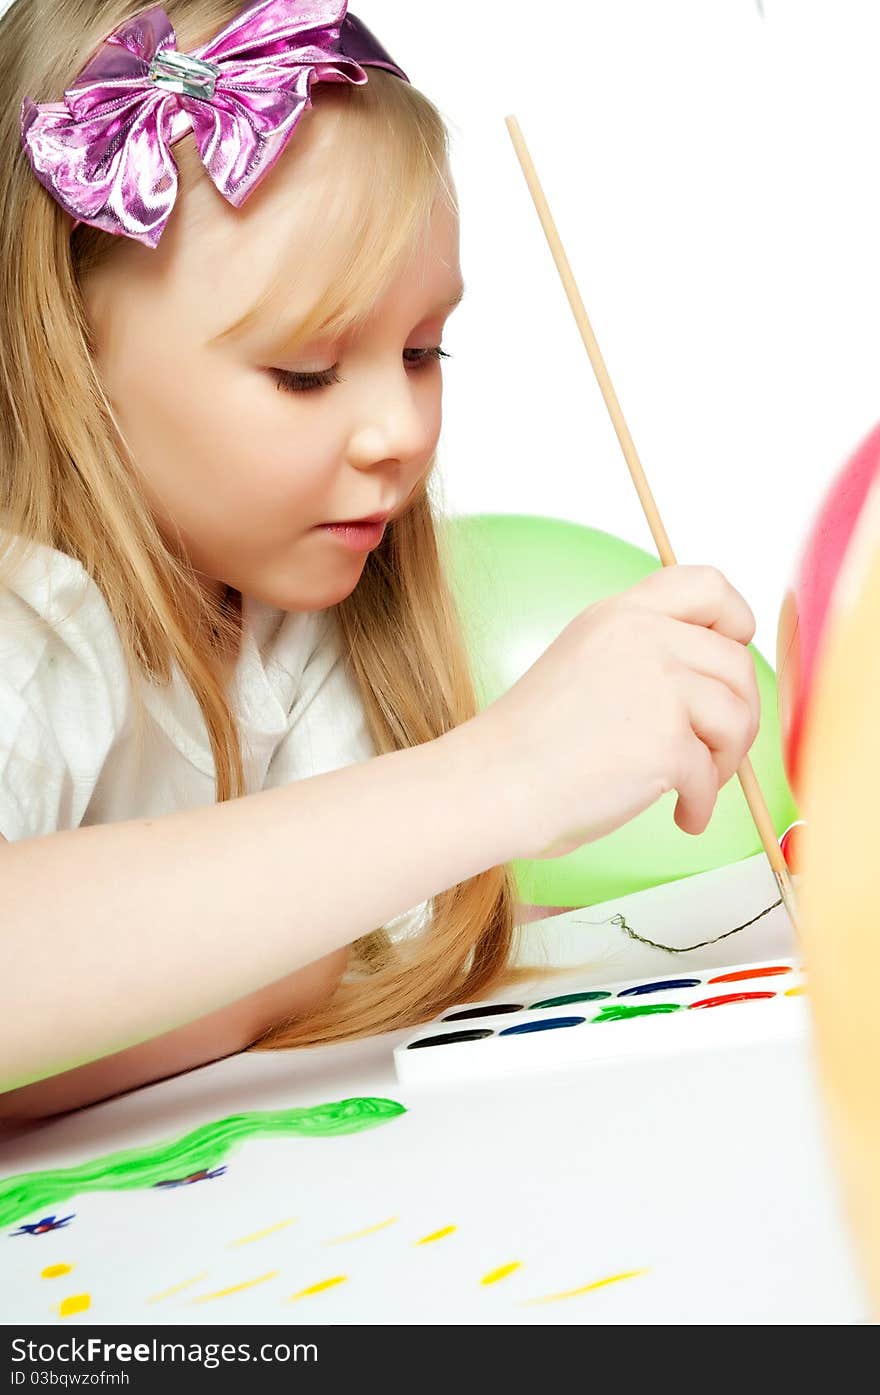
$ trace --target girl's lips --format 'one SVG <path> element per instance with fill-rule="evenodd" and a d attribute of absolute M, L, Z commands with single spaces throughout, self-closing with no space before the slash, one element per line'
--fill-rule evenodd
<path fill-rule="evenodd" d="M 319 530 L 333 537 L 344 546 L 354 551 L 367 551 L 378 545 L 382 538 L 386 525 L 384 521 L 368 523 L 343 523 L 318 525 Z"/>

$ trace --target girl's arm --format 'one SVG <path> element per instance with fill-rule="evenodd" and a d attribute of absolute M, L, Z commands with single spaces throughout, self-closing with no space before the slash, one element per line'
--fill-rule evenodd
<path fill-rule="evenodd" d="M 171 1031 L 52 1076 L 0 1094 L 0 1126 L 5 1121 L 38 1118 L 79 1108 L 146 1084 L 162 1080 L 246 1049 L 270 1026 L 289 1015 L 305 1016 L 332 995 L 345 969 L 351 947 L 344 947 L 260 990 Z"/>
<path fill-rule="evenodd" d="M 191 1022 L 309 965 L 442 890 L 522 853 L 514 817 L 521 791 L 508 789 L 510 765 L 495 744 L 479 739 L 468 722 L 432 741 L 225 803 L 150 819 L 84 827 L 0 845 L 0 933 L 4 962 L 4 1010 L 0 1017 L 0 1090 L 8 1090 L 107 1056 Z"/>
<path fill-rule="evenodd" d="M 107 1056 L 0 1095 L 0 1120 L 41 1117 L 78 1108 L 197 1067 L 243 1050 L 272 1025 L 287 1015 L 306 1016 L 333 994 L 346 968 L 351 948 L 347 945 L 261 989 L 182 1026 Z M 571 908 L 519 904 L 515 920 L 521 924 L 563 913 Z"/>

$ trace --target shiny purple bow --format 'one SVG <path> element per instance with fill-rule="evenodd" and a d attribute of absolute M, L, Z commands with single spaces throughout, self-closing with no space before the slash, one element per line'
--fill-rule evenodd
<path fill-rule="evenodd" d="M 346 14 L 347 0 L 260 0 L 245 7 L 213 40 L 185 55 L 175 51 L 175 32 L 163 7 L 155 4 L 126 21 L 110 34 L 64 93 L 64 102 L 37 104 L 25 96 L 21 106 L 22 143 L 36 178 L 74 219 L 156 248 L 177 197 L 177 170 L 169 146 L 192 130 L 201 158 L 217 189 L 238 208 L 275 164 L 310 101 L 312 81 L 366 83 L 365 66 L 381 66 L 410 81 L 362 22 Z"/>

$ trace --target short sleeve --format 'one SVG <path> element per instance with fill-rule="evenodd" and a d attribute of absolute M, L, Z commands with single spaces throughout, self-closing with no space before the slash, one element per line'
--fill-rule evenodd
<path fill-rule="evenodd" d="M 130 712 L 130 683 L 122 647 L 110 612 L 96 585 L 76 560 L 47 547 L 36 547 L 0 586 L 0 832 L 9 842 L 79 826 L 106 759 Z"/>

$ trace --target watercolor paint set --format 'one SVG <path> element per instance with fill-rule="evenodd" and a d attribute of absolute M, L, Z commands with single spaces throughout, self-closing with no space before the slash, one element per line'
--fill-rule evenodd
<path fill-rule="evenodd" d="M 507 1076 L 642 1055 L 722 1047 L 766 1040 L 806 1037 L 809 1023 L 804 975 L 798 960 L 781 959 L 616 982 L 529 1000 L 525 995 L 452 1007 L 393 1050 L 398 1080 L 414 1085 Z"/>

